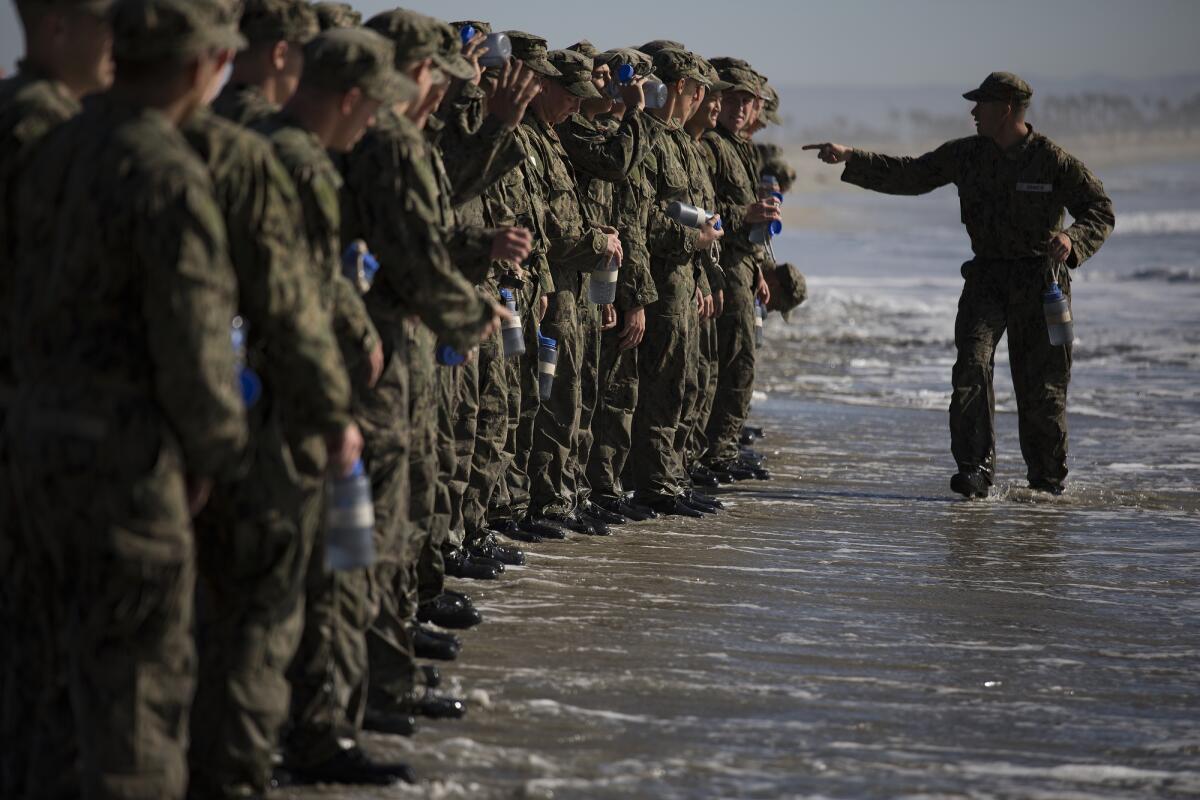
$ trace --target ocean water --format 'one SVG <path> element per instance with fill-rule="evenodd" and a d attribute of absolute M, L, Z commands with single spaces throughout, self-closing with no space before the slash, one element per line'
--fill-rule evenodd
<path fill-rule="evenodd" d="M 422 781 L 411 788 L 283 790 L 283 797 L 578 798 L 1171 798 L 1200 796 L 1200 503 L 1197 493 L 1200 329 L 1200 164 L 1178 164 L 1103 175 L 1118 207 L 1118 233 L 1076 277 L 1074 307 L 1078 342 L 1071 398 L 1072 470 L 1068 495 L 1049 499 L 1025 490 L 1004 349 L 997 358 L 999 490 L 986 501 L 964 502 L 951 494 L 946 412 L 959 265 L 968 252 L 952 192 L 904 200 L 840 190 L 788 203 L 819 203 L 844 231 L 790 230 L 775 248 L 809 276 L 810 300 L 787 321 L 771 318 L 754 415 L 770 434 L 761 444 L 776 477 L 722 492 L 728 510 L 716 518 L 624 525 L 612 535 L 529 546 L 529 563 L 490 583 L 459 582 L 485 614 L 485 625 L 463 633 L 463 656 L 443 669 L 448 685 L 471 701 L 466 720 L 424 724 L 416 738 L 366 736 L 372 754 L 411 762 Z"/>

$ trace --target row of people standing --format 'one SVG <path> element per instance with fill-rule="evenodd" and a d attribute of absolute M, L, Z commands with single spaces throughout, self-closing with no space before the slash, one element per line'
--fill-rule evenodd
<path fill-rule="evenodd" d="M 554 52 L 534 34 L 507 31 L 510 59 L 485 59 L 490 26 L 480 21 L 449 24 L 399 8 L 362 21 L 347 5 L 267 0 L 21 0 L 29 57 L 0 91 L 3 306 L 12 346 L 4 350 L 4 518 L 3 661 L 4 796 L 262 797 L 278 765 L 299 782 L 387 783 L 414 777 L 405 765 L 374 760 L 358 744 L 361 729 L 411 735 L 417 718 L 462 717 L 464 701 L 439 692 L 440 675 L 424 658 L 455 658 L 461 642 L 443 630 L 480 621 L 467 595 L 447 589 L 445 576 L 491 579 L 526 557 L 513 543 L 610 533 L 610 526 L 667 515 L 704 516 L 721 506 L 701 488 L 767 475 L 760 459 L 741 445 L 753 382 L 757 308 L 789 309 L 803 299 L 804 280 L 792 266 L 774 264 L 764 232 L 779 221 L 777 190 L 751 137 L 775 111 L 777 96 L 745 61 L 707 61 L 671 41 L 600 53 L 585 42 Z M 370 477 L 373 564 L 350 569 L 329 568 L 329 488 L 362 471 Z M 239 393 L 238 370 L 261 384 Z M 232 320 L 245 354 L 229 345 Z"/>

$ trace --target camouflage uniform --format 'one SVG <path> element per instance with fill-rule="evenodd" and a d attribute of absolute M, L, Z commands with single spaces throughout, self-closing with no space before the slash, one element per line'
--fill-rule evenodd
<path fill-rule="evenodd" d="M 299 476 L 288 440 L 340 431 L 349 424 L 350 386 L 334 336 L 331 315 L 319 297 L 308 253 L 292 239 L 303 224 L 297 192 L 265 139 L 206 111 L 195 114 L 182 130 L 209 168 L 229 236 L 231 259 L 238 278 L 239 312 L 249 324 L 248 362 L 264 379 L 264 394 L 251 413 L 251 442 L 245 476 L 217 487 L 196 524 L 199 575 L 197 626 L 200 666 L 189 756 L 193 773 L 191 797 L 242 797 L 267 790 L 277 735 L 288 714 L 290 692 L 285 673 L 300 640 L 305 579 L 317 526 L 305 524 L 304 511 L 319 503 L 320 483 Z"/>
<path fill-rule="evenodd" d="M 195 677 L 195 655 L 191 632 L 195 563 L 185 481 L 230 475 L 246 438 L 245 415 L 235 388 L 229 325 L 235 311 L 236 281 L 227 258 L 225 232 L 204 167 L 162 113 L 104 95 L 46 137 L 23 173 L 18 193 L 20 241 L 15 272 L 12 336 L 26 345 L 12 354 L 18 388 L 8 422 L 20 516 L 47 560 L 30 602 L 48 609 L 61 658 L 44 666 L 43 685 L 69 685 L 69 703 L 50 703 L 39 710 L 39 726 L 61 739 L 75 738 L 80 754 L 78 777 L 67 763 L 38 759 L 28 781 L 32 791 L 90 797 L 181 798 L 187 786 L 186 749 L 188 720 Z M 149 0 L 149 15 L 120 2 L 113 15 L 114 51 L 119 63 L 187 58 L 210 48 L 238 46 L 240 39 L 217 0 Z"/>
<path fill-rule="evenodd" d="M 304 633 L 291 672 L 293 687 L 293 726 L 289 740 L 289 757 L 294 766 L 310 767 L 334 756 L 344 746 L 339 740 L 355 727 L 357 714 L 351 703 L 364 682 L 366 667 L 365 629 L 371 618 L 366 570 L 327 573 L 322 559 L 312 558 L 309 564 Z M 386 351 L 388 339 L 374 327 L 356 287 L 340 270 L 341 240 L 340 175 L 322 143 L 285 109 L 256 126 L 270 137 L 277 155 L 296 185 L 304 218 L 303 234 L 320 291 L 333 315 L 335 332 L 345 361 L 352 374 L 356 417 L 364 396 L 373 397 L 381 390 L 367 391 L 368 357 L 382 337 Z M 386 39 L 358 28 L 325 31 L 305 47 L 306 72 L 304 82 L 339 92 L 358 86 L 371 96 L 389 100 L 413 89 L 411 82 L 395 73 L 391 66 L 395 51 Z M 319 443 L 308 441 L 297 446 L 302 453 L 317 452 L 300 460 L 299 468 L 317 488 L 323 483 L 324 466 Z M 364 450 L 364 462 L 371 477 L 377 514 L 383 515 L 379 500 L 386 495 L 377 489 L 386 473 L 371 461 L 371 450 Z M 377 546 L 383 554 L 388 540 L 377 531 Z M 323 553 L 323 538 L 318 537 L 314 550 Z"/>
<path fill-rule="evenodd" d="M 956 357 L 950 413 L 952 451 L 960 472 L 981 471 L 989 484 L 993 481 L 995 457 L 993 367 L 994 353 L 1000 337 L 1008 330 L 1012 377 L 1017 400 L 1021 448 L 1032 487 L 1060 489 L 1067 474 L 1066 396 L 1071 364 L 1071 345 L 1054 347 L 1049 341 L 1040 295 L 1055 279 L 1069 298 L 1071 274 L 1048 256 L 1048 239 L 1062 230 L 1072 241 L 1072 251 L 1066 266 L 1074 269 L 1098 250 L 1112 230 L 1115 213 L 1100 181 L 1081 163 L 1031 127 L 1025 138 L 1004 152 L 989 138 L 975 136 L 950 142 L 918 158 L 896 158 L 855 150 L 841 178 L 848 183 L 891 194 L 918 195 L 952 183 L 958 188 L 962 220 L 971 239 L 974 258 L 963 265 L 964 285 L 955 326 Z M 1064 209 L 1071 214 L 1074 224 L 1063 230 Z"/>
<path fill-rule="evenodd" d="M 342 2 L 318 2 L 313 4 L 313 9 L 316 13 L 321 30 L 327 30 L 340 27 L 356 27 L 362 24 L 362 15 L 349 4 Z"/>
<path fill-rule="evenodd" d="M 581 321 L 581 307 L 583 317 L 599 314 L 597 307 L 587 302 L 585 272 L 590 272 L 605 253 L 606 237 L 602 231 L 589 225 L 567 154 L 555 130 L 538 118 L 522 122 L 529 134 L 532 179 L 545 203 L 545 231 L 548 237 L 547 255 L 555 286 L 542 327 L 543 334 L 558 341 L 558 359 L 553 392 L 549 400 L 542 403 L 535 420 L 529 470 L 531 481 L 531 510 L 534 517 L 570 515 L 579 501 L 574 491 L 581 415 L 583 374 L 596 366 L 585 363 L 585 330 L 597 328 Z M 591 82 L 592 60 L 574 51 L 559 50 L 547 54 L 550 61 L 562 74 L 558 79 L 568 92 L 584 97 L 600 97 Z"/>
<path fill-rule="evenodd" d="M 683 489 L 679 482 L 682 456 L 676 449 L 676 439 L 684 406 L 688 373 L 687 354 L 696 337 L 694 296 L 697 284 L 694 266 L 701 231 L 676 223 L 665 212 L 672 201 L 695 204 L 697 199 L 689 179 L 685 151 L 692 146 L 687 133 L 672 124 L 656 142 L 646 166 L 654 189 L 654 203 L 650 212 L 647 243 L 658 300 L 646 312 L 646 335 L 639 354 L 639 401 L 633 424 L 632 469 L 638 501 L 654 501 L 679 495 Z M 691 78 L 707 86 L 707 79 L 698 58 L 684 50 L 666 48 L 655 54 L 655 70 L 663 81 Z"/>
<path fill-rule="evenodd" d="M 386 111 L 349 156 L 345 166 L 346 238 L 362 238 L 376 255 L 381 268 L 365 301 L 384 336 L 386 367 L 376 390 L 363 399 L 358 416 L 367 442 L 367 459 L 375 494 L 379 560 L 373 570 L 369 648 L 373 676 L 369 704 L 383 711 L 402 711 L 411 701 L 416 680 L 410 626 L 416 615 L 417 563 L 430 523 L 410 524 L 434 512 L 427 486 L 414 482 L 411 488 L 412 508 L 409 504 L 409 478 L 436 483 L 436 459 L 431 472 L 412 457 L 435 452 L 431 433 L 436 430 L 435 338 L 464 353 L 474 346 L 492 312 L 452 263 L 438 224 L 438 182 L 430 167 L 427 144 L 422 133 L 410 120 Z M 395 42 L 397 64 L 430 56 L 445 70 L 455 69 L 439 55 L 444 24 L 413 12 L 399 10 L 377 15 L 366 24 Z M 425 326 L 405 320 L 414 314 Z M 421 397 L 428 397 L 428 403 L 417 409 Z"/>
<path fill-rule="evenodd" d="M 37 616 L 44 611 L 30 606 L 31 590 L 27 584 L 40 569 L 30 562 L 31 546 L 23 541 L 11 510 L 4 441 L 0 440 L 0 519 L 7 521 L 0 528 L 0 573 L 6 577 L 0 584 L 0 639 L 8 643 L 0 656 L 0 741 L 7 743 L 0 757 L 0 796 L 17 797 L 22 790 L 31 737 L 22 731 L 35 716 L 33 694 L 27 688 L 37 684 L 53 656 L 39 646 L 38 629 L 50 630 L 50 623 L 38 623 Z M 15 241 L 17 236 L 15 191 L 20 169 L 28 163 L 37 145 L 47 133 L 79 112 L 82 107 L 66 88 L 23 60 L 16 75 L 0 82 L 0 325 L 7 345 L 0 349 L 0 434 L 13 388 L 9 347 L 11 288 Z"/>
<path fill-rule="evenodd" d="M 246 0 L 239 25 L 242 34 L 251 45 L 270 44 L 282 41 L 300 47 L 320 31 L 316 13 L 306 0 Z M 261 88 L 252 84 L 229 81 L 213 101 L 212 108 L 217 114 L 241 125 L 250 126 L 260 122 L 279 110 L 279 106 L 267 99 Z"/>
<path fill-rule="evenodd" d="M 589 218 L 595 222 L 615 226 L 622 234 L 623 251 L 627 253 L 618 275 L 618 292 L 622 301 L 637 303 L 625 309 L 645 306 L 646 297 L 631 297 L 631 288 L 650 284 L 644 246 L 644 225 L 631 231 L 625 226 L 619 226 L 615 197 L 619 188 L 623 190 L 633 171 L 645 158 L 658 125 L 633 109 L 620 120 L 608 118 L 594 122 L 579 114 L 559 126 L 558 132 L 579 178 L 579 194 Z M 593 426 L 600 397 L 608 390 L 607 381 L 601 382 L 601 363 L 612 367 L 616 361 L 620 326 L 607 340 L 610 352 L 604 353 L 598 315 L 584 296 L 578 310 L 584 325 L 585 342 L 582 378 L 582 401 L 578 453 L 573 484 L 578 503 L 585 503 L 592 490 L 587 475 L 594 438 Z M 599 489 L 606 494 L 614 494 L 613 482 L 603 482 Z"/>
<path fill-rule="evenodd" d="M 725 235 L 721 241 L 721 264 L 725 278 L 724 311 L 717 321 L 718 351 L 718 384 L 706 430 L 708 448 L 705 463 L 720 467 L 738 459 L 740 431 L 749 413 L 755 369 L 755 288 L 763 248 L 749 241 L 751 226 L 744 221 L 747 206 L 756 202 L 758 177 L 753 145 L 718 124 L 717 129 L 704 133 L 702 140 L 711 152 L 712 175 L 716 198 L 716 210 L 721 216 Z M 736 90 L 757 92 L 759 83 L 747 64 L 735 59 L 713 59 L 720 77 Z"/>

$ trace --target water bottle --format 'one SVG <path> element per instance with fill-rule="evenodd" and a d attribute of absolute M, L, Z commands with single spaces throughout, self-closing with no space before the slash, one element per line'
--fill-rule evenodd
<path fill-rule="evenodd" d="M 469 44 L 471 40 L 475 37 L 477 30 L 473 25 L 466 25 L 459 31 L 461 43 L 464 47 Z"/>
<path fill-rule="evenodd" d="M 1070 345 L 1073 341 L 1073 322 L 1068 299 L 1061 290 L 1057 282 L 1052 282 L 1051 287 L 1043 293 L 1043 306 L 1050 342 L 1054 346 Z"/>
<path fill-rule="evenodd" d="M 695 206 L 677 201 L 674 201 L 667 206 L 666 214 L 675 221 L 684 226 L 699 229 L 710 219 L 715 215 L 705 210 Z M 713 228 L 720 230 L 722 225 L 718 220 Z"/>
<path fill-rule="evenodd" d="M 485 39 L 486 52 L 480 57 L 479 62 L 482 68 L 502 67 L 507 63 L 512 54 L 511 40 L 505 33 L 492 33 Z"/>
<path fill-rule="evenodd" d="M 608 305 L 614 303 L 616 296 L 616 290 L 619 266 L 614 253 L 611 257 L 603 256 L 591 273 L 588 292 L 589 302 L 598 305 Z"/>
<path fill-rule="evenodd" d="M 557 343 L 555 339 L 544 336 L 539 333 L 538 337 L 539 347 L 538 351 L 539 359 L 539 396 L 542 401 L 549 401 L 551 396 L 555 376 L 557 359 Z"/>
<path fill-rule="evenodd" d="M 632 64 L 622 64 L 617 68 L 614 79 L 608 83 L 607 88 L 610 99 L 621 101 L 621 86 L 629 83 L 635 78 L 636 71 Z"/>
<path fill-rule="evenodd" d="M 342 260 L 343 274 L 364 294 L 369 290 L 379 269 L 379 264 L 376 258 L 371 254 L 362 240 L 357 240 L 349 245 L 343 253 Z"/>
<path fill-rule="evenodd" d="M 779 235 L 782 230 L 782 222 L 778 220 L 771 220 L 770 222 L 757 224 L 752 227 L 749 236 L 750 241 L 755 244 L 763 245 L 768 244 L 773 237 Z M 782 203 L 783 196 L 779 189 L 779 185 L 775 175 L 763 174 L 760 179 L 758 194 L 760 200 L 774 200 L 778 203 Z"/>
<path fill-rule="evenodd" d="M 438 344 L 435 350 L 435 358 L 437 363 L 442 366 L 451 367 L 456 367 L 462 365 L 466 360 L 466 356 L 460 353 L 449 344 Z"/>
<path fill-rule="evenodd" d="M 231 323 L 231 340 L 236 368 L 239 388 L 246 408 L 254 407 L 261 397 L 262 391 L 262 383 L 260 378 L 254 370 L 246 364 L 246 339 L 249 326 L 241 316 L 235 316 Z"/>
<path fill-rule="evenodd" d="M 327 497 L 325 560 L 329 569 L 341 571 L 359 569 L 371 566 L 375 560 L 373 533 L 375 523 L 370 483 L 365 473 L 363 464 L 360 459 L 354 466 L 349 476 L 334 478 L 328 482 Z"/>
<path fill-rule="evenodd" d="M 643 82 L 643 90 L 645 97 L 645 107 L 648 109 L 655 109 L 664 107 L 667 102 L 667 87 L 660 81 L 654 78 L 650 78 Z"/>
<path fill-rule="evenodd" d="M 511 318 L 503 322 L 502 334 L 504 353 L 506 357 L 513 357 L 522 355 L 526 351 L 521 321 L 514 296 L 510 289 L 502 288 L 500 292 L 501 298 L 510 314 Z"/>
<path fill-rule="evenodd" d="M 755 314 L 754 318 L 755 334 L 755 345 L 756 349 L 762 348 L 765 342 L 764 327 L 764 323 L 766 315 L 766 310 L 759 299 L 755 298 Z"/>

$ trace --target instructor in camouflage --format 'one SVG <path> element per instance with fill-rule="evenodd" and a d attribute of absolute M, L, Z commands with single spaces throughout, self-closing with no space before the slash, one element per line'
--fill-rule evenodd
<path fill-rule="evenodd" d="M 1067 473 L 1066 399 L 1071 365 L 1071 345 L 1051 346 L 1042 309 L 1042 293 L 1055 281 L 1069 299 L 1071 271 L 1093 255 L 1111 233 L 1115 220 L 1112 204 L 1100 182 L 1082 163 L 1034 129 L 1024 118 L 1033 92 L 1027 82 L 1009 72 L 995 72 L 963 97 L 970 101 L 978 135 L 952 141 L 923 156 L 897 158 L 830 143 L 806 145 L 828 164 L 845 163 L 842 181 L 889 194 L 918 195 L 952 183 L 958 188 L 962 220 L 971 240 L 974 257 L 962 266 L 964 284 L 955 325 L 956 362 L 953 369 L 950 420 L 952 450 L 958 469 L 951 482 L 952 490 L 967 497 L 986 497 L 994 480 L 995 454 L 993 368 L 995 348 L 1007 329 L 1021 445 L 1031 489 L 1061 495 Z M 1064 228 L 1064 210 L 1070 213 L 1074 223 Z"/>

